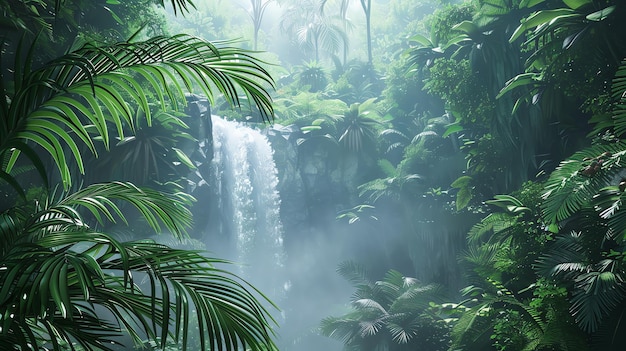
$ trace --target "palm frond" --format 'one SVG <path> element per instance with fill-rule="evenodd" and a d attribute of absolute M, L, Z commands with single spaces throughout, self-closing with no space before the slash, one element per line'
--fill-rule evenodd
<path fill-rule="evenodd" d="M 624 293 L 623 278 L 610 271 L 602 272 L 591 272 L 581 275 L 577 281 L 577 287 L 572 298 L 571 312 L 582 329 L 589 332 L 593 332 L 597 330 L 603 318 L 614 310 L 614 308 L 624 300 Z"/>
<path fill-rule="evenodd" d="M 623 243 L 626 239 L 626 213 L 623 204 L 626 197 L 617 184 L 614 186 L 608 186 L 602 189 L 594 198 L 592 203 L 596 211 L 599 212 L 599 218 L 606 221 L 607 228 L 606 233 L 606 237 Z"/>
<path fill-rule="evenodd" d="M 349 260 L 342 262 L 338 265 L 337 271 L 340 275 L 351 283 L 355 286 L 368 285 L 372 284 L 372 283 L 368 276 L 368 273 L 364 265 Z"/>
<path fill-rule="evenodd" d="M 380 286 L 389 295 L 394 297 L 398 296 L 400 292 L 404 289 L 405 282 L 405 278 L 403 274 L 396 270 L 391 269 L 386 272 L 383 280 L 375 283 L 376 286 Z"/>
<path fill-rule="evenodd" d="M 25 154 L 36 166 L 40 164 L 39 158 L 32 149 L 32 144 L 38 145 L 53 159 L 67 189 L 71 183 L 67 158 L 73 158 L 80 171 L 85 172 L 78 144 L 85 144 L 95 155 L 94 136 L 100 137 L 105 147 L 110 145 L 111 126 L 115 128 L 120 138 L 124 138 L 123 125 L 134 126 L 133 118 L 134 112 L 127 101 L 129 100 L 144 112 L 149 126 L 151 118 L 147 91 L 156 94 L 163 108 L 167 102 L 176 103 L 184 100 L 184 90 L 191 91 L 197 87 L 212 101 L 216 94 L 222 94 L 232 106 L 241 105 L 240 92 L 246 95 L 258 108 L 263 118 L 269 120 L 273 115 L 273 109 L 267 87 L 273 86 L 272 79 L 260 63 L 247 51 L 227 46 L 229 42 L 220 42 L 216 45 L 184 34 L 171 37 L 160 36 L 141 42 L 125 42 L 106 47 L 87 45 L 49 63 L 38 70 L 23 73 L 22 89 L 11 96 L 11 107 L 1 116 L 3 120 L 0 143 L 1 156 L 10 151 Z"/>
<path fill-rule="evenodd" d="M 91 350 L 107 341 L 109 336 L 118 335 L 125 329 L 137 342 L 144 333 L 153 341 L 159 336 L 164 343 L 168 337 L 181 338 L 185 344 L 188 335 L 179 332 L 189 330 L 191 315 L 190 304 L 195 305 L 200 331 L 201 343 L 214 349 L 237 350 L 239 346 L 271 345 L 271 327 L 267 321 L 267 311 L 259 305 L 252 292 L 258 293 L 237 277 L 214 266 L 225 261 L 203 257 L 198 252 L 174 249 L 147 241 L 120 243 L 105 235 L 92 232 L 69 232 L 64 231 L 49 233 L 34 246 L 29 244 L 17 245 L 5 257 L 4 287 L 0 292 L 0 301 L 16 306 L 11 311 L 16 317 L 5 322 L 12 333 L 18 332 L 13 324 L 31 321 L 47 325 L 57 331 L 53 334 L 47 333 L 47 338 L 56 338 L 57 342 L 82 342 Z M 81 335 L 65 328 L 76 328 L 66 320 L 97 320 L 101 319 L 89 305 L 101 306 L 113 314 L 113 322 L 91 326 L 92 337 Z M 147 276 L 148 283 L 139 284 L 133 277 Z M 28 282 L 17 272 L 30 272 Z M 148 293 L 142 292 L 146 284 Z"/>
<path fill-rule="evenodd" d="M 386 310 L 380 303 L 372 299 L 360 299 L 353 301 L 352 304 L 357 310 L 365 310 L 372 311 L 377 314 L 387 315 L 388 312 Z"/>
<path fill-rule="evenodd" d="M 429 284 L 422 286 L 416 286 L 408 289 L 394 300 L 388 310 L 392 314 L 401 313 L 407 311 L 423 311 L 429 308 L 430 304 L 441 300 L 442 294 L 442 289 L 437 284 Z"/>
<path fill-rule="evenodd" d="M 537 265 L 538 271 L 543 274 L 548 274 L 568 282 L 573 282 L 573 289 L 570 310 L 577 324 L 584 330 L 588 332 L 594 332 L 598 329 L 602 322 L 624 299 L 624 278 L 614 259 L 606 258 L 594 263 L 588 255 L 588 251 L 584 242 L 584 237 L 579 233 L 574 233 L 558 237 L 547 254 L 539 259 Z"/>
<path fill-rule="evenodd" d="M 535 267 L 539 273 L 545 276 L 557 276 L 564 275 L 569 278 L 569 272 L 583 272 L 587 270 L 587 259 L 583 253 L 584 251 L 580 233 L 574 232 L 567 235 L 562 235 L 556 238 L 554 242 L 546 254 L 541 256 L 536 263 Z"/>
<path fill-rule="evenodd" d="M 355 339 L 359 337 L 358 333 L 359 327 L 359 321 L 351 318 L 343 316 L 345 317 L 328 317 L 323 319 L 320 323 L 320 330 L 321 334 L 341 341 L 347 345 L 353 343 Z"/>
<path fill-rule="evenodd" d="M 417 143 L 420 139 L 430 137 L 436 137 L 439 135 L 434 131 L 430 130 L 428 131 L 424 131 L 415 135 L 411 141 L 411 143 Z"/>
<path fill-rule="evenodd" d="M 398 344 L 406 344 L 410 342 L 415 336 L 416 338 L 417 331 L 420 325 L 418 319 L 414 318 L 407 321 L 402 321 L 405 323 L 399 323 L 391 322 L 387 324 L 387 328 L 391 334 L 393 341 Z"/>
<path fill-rule="evenodd" d="M 359 334 L 361 338 L 365 339 L 365 338 L 377 335 L 384 327 L 383 320 L 379 319 L 372 320 L 361 320 L 359 324 L 360 330 Z"/>
<path fill-rule="evenodd" d="M 624 60 L 618 69 L 612 82 L 611 91 L 611 96 L 615 102 L 614 103 L 612 109 L 612 121 L 614 125 L 615 132 L 618 137 L 626 133 L 626 60 Z"/>
<path fill-rule="evenodd" d="M 504 212 L 493 212 L 486 216 L 478 223 L 473 226 L 468 233 L 468 242 L 471 244 L 477 244 L 484 240 L 488 240 L 497 233 L 502 232 L 514 225 L 517 221 L 517 217 Z"/>
<path fill-rule="evenodd" d="M 20 345 L 35 341 L 34 345 L 54 345 L 78 343 L 88 350 L 110 350 L 110 337 L 127 333 L 138 343 L 145 334 L 152 340 L 160 339 L 163 348 L 168 338 L 182 339 L 183 345 L 187 343 L 189 326 L 194 306 L 203 347 L 232 351 L 245 347 L 254 348 L 273 347 L 271 318 L 256 296 L 264 296 L 238 277 L 215 266 L 228 261 L 205 257 L 196 251 L 174 249 L 149 241 L 123 243 L 90 228 L 76 209 L 82 208 L 99 221 L 125 217 L 113 200 L 125 201 L 135 206 L 156 230 L 160 220 L 171 231 L 180 235 L 191 216 L 183 206 L 189 200 L 188 195 L 176 193 L 167 194 L 144 190 L 124 183 L 94 185 L 56 201 L 41 204 L 39 210 L 27 217 L 22 210 L 3 214 L 1 232 L 14 240 L 1 248 L 3 268 L 0 272 L 0 304 L 7 307 L 0 339 Z M 100 308 L 108 310 L 112 316 L 110 322 L 99 322 L 102 318 Z M 85 330 L 76 331 L 76 321 L 84 322 Z"/>
<path fill-rule="evenodd" d="M 578 152 L 560 164 L 550 176 L 546 183 L 544 196 L 545 200 L 542 205 L 544 219 L 549 223 L 556 223 L 565 219 L 585 206 L 589 205 L 593 197 L 604 187 L 608 185 L 613 178 L 622 168 L 622 159 L 626 153 L 626 143 L 620 142 L 606 145 L 595 145 Z"/>

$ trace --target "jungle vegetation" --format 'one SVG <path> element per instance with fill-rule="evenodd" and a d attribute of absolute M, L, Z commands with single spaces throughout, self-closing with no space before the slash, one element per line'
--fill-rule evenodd
<path fill-rule="evenodd" d="M 250 1 L 249 12 L 228 2 L 197 1 L 41 1 L 2 2 L 2 43 L 0 152 L 3 206 L 0 222 L 0 342 L 23 350 L 35 348 L 108 350 L 122 333 L 138 344 L 185 349 L 194 337 L 189 321 L 198 319 L 200 344 L 227 348 L 274 349 L 272 320 L 252 288 L 217 266 L 223 261 L 144 240 L 124 241 L 109 233 L 111 222 L 128 222 L 141 233 L 163 228 L 184 238 L 193 199 L 180 187 L 191 164 L 184 143 L 194 138 L 181 108 L 187 88 L 208 95 L 216 111 L 233 119 L 267 121 L 292 126 L 300 132 L 297 143 L 302 152 L 324 145 L 344 164 L 357 164 L 357 177 L 351 180 L 352 202 L 336 216 L 348 229 L 375 234 L 380 254 L 342 263 L 337 270 L 356 290 L 343 313 L 320 320 L 319 333 L 340 340 L 348 350 L 620 350 L 624 342 L 626 299 L 626 214 L 622 205 L 626 184 L 624 169 L 626 118 L 626 5 L 617 0 L 478 0 L 292 1 Z M 129 161 L 111 159 L 123 154 L 138 160 L 117 169 L 105 166 Z M 264 21 L 274 7 L 283 15 L 271 25 Z M 229 37 L 252 38 L 247 42 L 216 42 Z M 138 276 L 151 282 L 140 290 Z M 110 311 L 106 322 L 99 317 L 103 309 Z M 176 16 L 159 10 L 163 5 L 172 9 Z M 107 153 L 116 148 L 125 148 L 123 153 Z"/>
<path fill-rule="evenodd" d="M 130 35 L 122 41 L 115 35 L 108 36 L 111 23 L 100 23 L 92 19 L 111 11 L 102 2 L 3 2 L 2 63 L 0 113 L 0 149 L 3 208 L 1 216 L 0 272 L 0 342 L 3 350 L 118 350 L 118 345 L 164 348 L 175 342 L 185 350 L 193 339 L 195 348 L 273 350 L 274 321 L 260 301 L 264 298 L 243 280 L 222 267 L 227 261 L 208 257 L 195 250 L 176 249 L 136 236 L 130 241 L 120 240 L 110 224 L 124 222 L 133 228 L 145 227 L 158 233 L 167 232 L 183 241 L 192 220 L 190 204 L 195 200 L 180 188 L 181 170 L 160 174 L 154 169 L 175 160 L 185 168 L 194 167 L 183 151 L 175 147 L 184 134 L 175 131 L 186 124 L 176 116 L 177 105 L 184 104 L 186 91 L 198 86 L 209 98 L 220 94 L 234 106 L 240 104 L 239 93 L 247 95 L 266 119 L 272 116 L 271 97 L 267 94 L 273 80 L 253 56 L 227 43 L 213 43 L 186 35 L 157 35 L 139 40 L 140 22 L 154 15 L 147 2 L 121 5 L 130 22 L 119 35 Z M 100 160 L 127 168 L 121 176 L 112 169 L 108 178 L 101 170 L 96 180 L 87 173 Z M 95 158 L 110 151 L 131 158 L 132 162 Z M 188 12 L 192 3 L 184 1 L 171 4 L 179 11 Z M 122 18 L 112 12 L 110 17 L 121 24 Z M 152 124 L 159 133 L 144 133 Z M 102 27 L 86 28 L 83 22 Z M 121 145 L 132 147 L 120 152 Z"/>

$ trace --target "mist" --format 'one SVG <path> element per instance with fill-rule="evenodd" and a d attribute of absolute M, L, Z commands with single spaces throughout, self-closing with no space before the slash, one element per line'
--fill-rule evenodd
<path fill-rule="evenodd" d="M 173 350 L 268 351 L 425 351 L 622 350 L 625 341 L 626 282 L 626 233 L 624 164 L 626 124 L 626 4 L 616 0 L 285 0 L 68 1 L 2 2 L 0 45 L 0 187 L 0 350 Z"/>

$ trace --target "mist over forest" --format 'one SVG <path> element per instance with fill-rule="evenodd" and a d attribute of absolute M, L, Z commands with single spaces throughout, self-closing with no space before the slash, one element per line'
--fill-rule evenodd
<path fill-rule="evenodd" d="M 626 334 L 626 212 L 621 204 L 626 188 L 626 141 L 626 3 L 616 0 L 9 0 L 0 2 L 0 198 L 0 351 L 50 350 L 285 351 L 347 350 L 352 351 L 518 351 L 623 350 Z"/>

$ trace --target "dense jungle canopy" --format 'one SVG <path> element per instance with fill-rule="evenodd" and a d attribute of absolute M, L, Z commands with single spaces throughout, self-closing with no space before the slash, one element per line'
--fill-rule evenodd
<path fill-rule="evenodd" d="M 310 335 L 339 340 L 335 347 L 361 351 L 446 350 L 621 350 L 626 342 L 626 211 L 621 205 L 626 189 L 626 52 L 626 3 L 618 0 L 232 0 L 3 0 L 0 7 L 0 197 L 0 350 L 318 350 Z M 293 278 L 275 302 L 239 276 L 235 265 L 201 242 L 206 225 L 205 204 L 193 190 L 210 182 L 198 157 L 212 144 L 211 120 L 196 118 L 190 107 L 201 97 L 208 99 L 211 113 L 265 132 L 273 147 L 280 186 L 287 264 Z M 330 273 L 346 280 L 353 296 L 329 301 L 316 300 L 318 292 L 333 288 L 326 268 L 332 254 L 321 249 L 307 266 L 299 249 L 334 245 L 340 262 Z M 310 312 L 325 313 L 313 327 L 291 316 Z M 175 238 L 171 244 L 154 239 L 154 233 Z"/>

